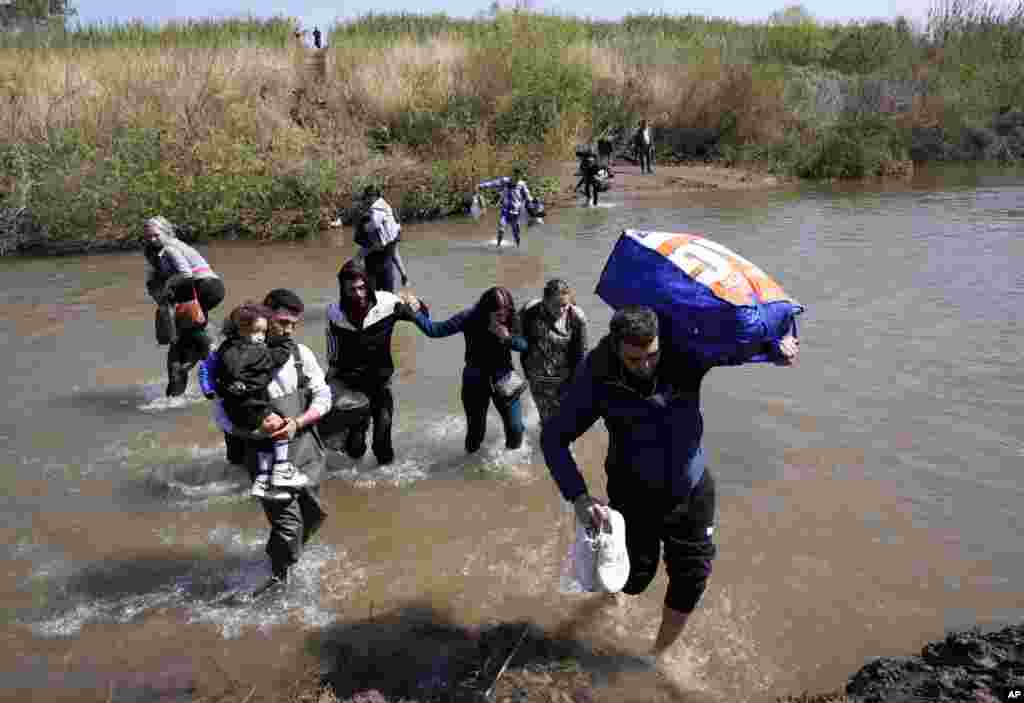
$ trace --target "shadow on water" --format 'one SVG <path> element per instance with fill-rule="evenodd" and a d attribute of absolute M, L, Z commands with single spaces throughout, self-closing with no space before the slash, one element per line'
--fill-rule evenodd
<path fill-rule="evenodd" d="M 330 686 L 341 700 L 349 699 L 357 693 L 375 689 L 391 701 L 407 700 L 447 702 L 484 701 L 483 693 L 500 681 L 503 689 L 524 700 L 547 700 L 548 688 L 563 687 L 570 700 L 595 701 L 591 690 L 612 684 L 618 675 L 630 672 L 646 675 L 645 701 L 692 701 L 696 700 L 657 674 L 644 659 L 622 652 L 599 652 L 571 636 L 580 619 L 596 616 L 593 608 L 579 607 L 563 626 L 550 633 L 533 623 L 523 621 L 471 626 L 457 625 L 451 616 L 426 604 L 415 603 L 375 617 L 372 613 L 364 620 L 333 625 L 311 636 L 307 648 L 321 659 L 327 671 L 320 683 Z M 543 682 L 535 692 L 527 690 L 538 683 L 538 677 Z"/>
<path fill-rule="evenodd" d="M 89 414 L 109 418 L 115 418 L 123 416 L 131 416 L 137 418 L 139 414 L 138 406 L 150 400 L 146 385 L 131 385 L 84 389 L 67 395 L 52 396 L 48 405 L 53 408 L 80 410 Z"/>

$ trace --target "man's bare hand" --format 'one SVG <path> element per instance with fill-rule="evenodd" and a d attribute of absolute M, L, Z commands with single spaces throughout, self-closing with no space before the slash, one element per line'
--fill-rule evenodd
<path fill-rule="evenodd" d="M 799 339 L 792 335 L 787 335 L 779 341 L 779 350 L 784 358 L 777 363 L 784 366 L 792 366 L 796 364 L 799 354 Z"/>
<path fill-rule="evenodd" d="M 401 293 L 399 296 L 403 303 L 407 304 L 414 313 L 419 312 L 421 305 L 420 300 L 413 293 Z"/>
<path fill-rule="evenodd" d="M 282 417 L 275 413 L 272 413 L 264 419 L 259 428 L 262 433 L 269 435 L 281 429 L 285 422 Z"/>
<path fill-rule="evenodd" d="M 284 424 L 270 435 L 270 439 L 275 441 L 284 440 L 289 440 L 293 439 L 297 431 L 297 421 L 293 418 L 286 418 Z"/>

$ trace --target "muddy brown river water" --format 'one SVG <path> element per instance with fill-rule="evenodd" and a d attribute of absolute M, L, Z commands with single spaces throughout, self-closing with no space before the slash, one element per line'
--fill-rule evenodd
<path fill-rule="evenodd" d="M 712 371 L 704 383 L 705 447 L 720 487 L 719 556 L 706 598 L 675 653 L 671 676 L 697 700 L 745 701 L 838 687 L 871 656 L 910 654 L 948 628 L 978 623 L 987 628 L 1021 621 L 1024 568 L 1024 393 L 1022 309 L 1024 302 L 1024 175 L 957 169 L 893 188 L 870 187 L 665 195 L 636 201 L 611 193 L 604 208 L 555 211 L 544 225 L 525 231 L 523 249 L 494 247 L 493 217 L 406 226 L 403 249 L 414 287 L 440 319 L 461 310 L 495 282 L 509 287 L 521 304 L 555 275 L 575 283 L 594 341 L 606 332 L 611 310 L 592 293 L 611 246 L 623 227 L 699 232 L 736 250 L 778 278 L 809 309 L 801 324 L 802 357 L 794 370 L 761 365 Z M 506 451 L 494 411 L 483 451 L 465 456 L 459 388 L 463 339 L 429 340 L 407 325 L 396 333 L 397 462 L 389 468 L 332 454 L 323 494 L 331 515 L 284 600 L 243 609 L 217 605 L 217 596 L 265 577 L 265 522 L 241 475 L 223 461 L 221 441 L 194 379 L 184 399 L 163 399 L 163 351 L 154 341 L 140 253 L 67 259 L 0 260 L 0 352 L 8 370 L 0 382 L 7 409 L 0 420 L 0 698 L 21 701 L 191 700 L 238 681 L 257 688 L 252 700 L 277 700 L 305 664 L 328 670 L 330 641 L 343 641 L 373 614 L 416 612 L 462 626 L 525 619 L 604 651 L 640 653 L 653 638 L 665 587 L 663 571 L 648 592 L 618 608 L 595 608 L 589 597 L 560 592 L 559 574 L 572 523 L 539 454 L 536 410 L 528 400 L 528 436 L 522 450 Z M 229 290 L 215 323 L 235 304 L 282 285 L 297 289 L 308 305 L 300 338 L 323 359 L 325 308 L 337 296 L 334 275 L 351 250 L 349 243 L 329 239 L 301 244 L 214 243 L 205 250 Z M 576 450 L 593 491 L 602 492 L 605 433 L 599 424 L 579 442 Z"/>

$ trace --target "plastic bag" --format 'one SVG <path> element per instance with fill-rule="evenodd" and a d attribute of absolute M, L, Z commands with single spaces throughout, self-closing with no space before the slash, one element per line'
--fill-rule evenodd
<path fill-rule="evenodd" d="M 479 220 L 485 210 L 480 194 L 475 194 L 472 198 L 470 208 L 470 214 L 474 220 Z"/>

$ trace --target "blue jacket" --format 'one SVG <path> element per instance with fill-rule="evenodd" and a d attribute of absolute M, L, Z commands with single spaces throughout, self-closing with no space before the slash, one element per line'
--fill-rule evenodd
<path fill-rule="evenodd" d="M 541 446 L 547 465 L 564 498 L 572 501 L 587 490 L 583 477 L 569 449 L 570 444 L 587 431 L 599 418 L 603 418 L 609 434 L 609 447 L 605 466 L 609 484 L 623 485 L 626 489 L 668 494 L 676 498 L 687 497 L 703 476 L 705 466 L 701 443 L 703 423 L 700 407 L 700 385 L 705 375 L 713 366 L 742 364 L 745 359 L 709 359 L 672 353 L 666 344 L 659 363 L 654 395 L 646 397 L 626 383 L 623 369 L 610 337 L 606 336 L 578 368 L 561 401 L 559 412 L 542 425 Z"/>
<path fill-rule="evenodd" d="M 421 312 L 416 312 L 412 319 L 422 332 L 432 338 L 442 338 L 461 332 L 465 335 L 466 345 L 465 362 L 467 367 L 477 368 L 491 376 L 492 380 L 499 378 L 513 368 L 511 351 L 525 352 L 528 348 L 527 340 L 519 335 L 513 335 L 503 341 L 490 331 L 488 326 L 489 322 L 481 315 L 474 315 L 475 306 L 459 313 L 444 321 L 433 321 Z"/>

